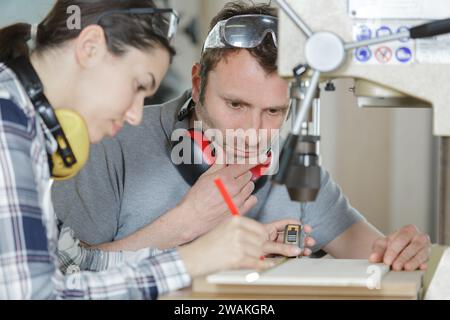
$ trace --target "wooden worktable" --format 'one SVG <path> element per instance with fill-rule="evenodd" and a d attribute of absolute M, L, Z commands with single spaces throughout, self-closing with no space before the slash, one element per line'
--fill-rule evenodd
<path fill-rule="evenodd" d="M 371 290 L 366 288 L 338 287 L 316 287 L 288 286 L 224 285 L 214 285 L 206 283 L 206 278 L 195 279 L 191 288 L 180 291 L 161 297 L 160 300 L 213 300 L 217 299 L 222 300 L 262 300 L 266 299 L 270 300 L 329 299 L 408 299 L 406 300 L 420 299 L 422 286 L 423 272 L 417 271 L 413 272 L 390 272 L 383 278 L 380 289 Z"/>

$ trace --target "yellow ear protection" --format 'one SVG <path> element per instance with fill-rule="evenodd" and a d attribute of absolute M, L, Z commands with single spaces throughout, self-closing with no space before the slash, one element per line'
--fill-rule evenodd
<path fill-rule="evenodd" d="M 183 162 L 177 165 L 176 166 L 179 172 L 187 183 L 191 186 L 195 184 L 202 174 L 203 175 L 213 165 L 216 159 L 216 153 L 213 145 L 205 136 L 203 132 L 193 129 L 188 129 L 185 136 L 174 142 L 169 140 L 171 147 L 171 151 L 180 143 L 187 143 L 184 139 L 188 139 L 188 143 L 190 143 L 190 148 L 186 148 L 191 151 L 190 162 L 187 164 Z M 262 188 L 268 180 L 268 176 L 263 173 L 268 169 L 271 164 L 257 166 L 250 171 L 253 173 L 252 179 L 255 185 L 254 194 Z M 192 100 L 187 106 L 181 109 L 178 115 L 178 121 L 182 121 L 189 117 L 195 106 L 194 102 Z M 183 155 L 180 155 L 182 159 L 186 159 Z M 181 148 L 181 150 L 185 150 L 185 148 Z"/>
<path fill-rule="evenodd" d="M 7 64 L 15 73 L 24 88 L 34 107 L 37 113 L 57 143 L 57 148 L 56 152 L 50 155 L 50 165 L 52 177 L 56 180 L 65 180 L 74 177 L 85 164 L 89 156 L 89 139 L 87 127 L 82 117 L 75 112 L 70 110 L 59 109 L 57 110 L 53 109 L 44 94 L 44 88 L 36 72 L 30 62 L 28 58 L 20 57 Z"/>
<path fill-rule="evenodd" d="M 56 116 L 62 129 L 61 131 L 64 135 L 59 135 L 57 139 L 58 147 L 58 151 L 52 154 L 51 156 L 53 164 L 52 173 L 52 177 L 56 180 L 66 180 L 72 178 L 83 168 L 89 157 L 90 142 L 87 127 L 83 118 L 76 112 L 69 110 L 56 110 Z M 71 161 L 72 157 L 76 161 L 70 165 L 65 159 Z"/>

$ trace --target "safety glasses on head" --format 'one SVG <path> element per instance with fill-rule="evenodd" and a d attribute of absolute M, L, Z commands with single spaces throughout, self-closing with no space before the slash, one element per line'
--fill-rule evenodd
<path fill-rule="evenodd" d="M 252 14 L 235 16 L 227 20 L 220 21 L 210 32 L 206 40 L 203 50 L 215 48 L 246 48 L 248 49 L 257 47 L 262 43 L 268 34 L 271 34 L 275 47 L 277 47 L 278 23 L 278 18 L 270 15 Z"/>
<path fill-rule="evenodd" d="M 124 9 L 110 10 L 103 13 L 96 19 L 95 23 L 99 24 L 102 19 L 107 16 L 112 15 L 119 14 L 142 15 L 150 15 L 154 16 L 151 20 L 153 30 L 156 34 L 165 38 L 168 40 L 169 44 L 173 44 L 173 40 L 175 37 L 177 31 L 179 20 L 179 15 L 175 10 L 167 8 L 132 8 L 128 9 Z"/>

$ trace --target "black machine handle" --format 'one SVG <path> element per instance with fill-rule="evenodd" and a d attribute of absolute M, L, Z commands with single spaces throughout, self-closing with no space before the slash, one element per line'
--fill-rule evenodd
<path fill-rule="evenodd" d="M 446 19 L 423 24 L 410 29 L 410 37 L 413 39 L 426 38 L 440 35 L 450 33 L 450 18 Z"/>

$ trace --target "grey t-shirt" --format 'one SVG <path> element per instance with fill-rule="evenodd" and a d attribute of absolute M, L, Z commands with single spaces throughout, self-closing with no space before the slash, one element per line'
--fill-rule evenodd
<path fill-rule="evenodd" d="M 110 139 L 92 147 L 89 161 L 76 178 L 68 181 L 55 183 L 52 194 L 56 213 L 64 225 L 72 228 L 77 238 L 91 244 L 98 244 L 121 239 L 151 223 L 178 204 L 186 194 L 190 188 L 172 163 L 170 157 L 170 145 L 168 139 L 175 128 L 188 127 L 188 120 L 180 122 L 176 119 L 179 111 L 191 97 L 188 90 L 179 98 L 159 106 L 149 106 L 144 109 L 143 124 L 137 128 L 128 126 L 114 139 Z M 364 219 L 357 210 L 351 207 L 338 186 L 332 180 L 328 172 L 321 170 L 321 187 L 316 202 L 306 204 L 303 216 L 303 222 L 312 226 L 313 236 L 317 242 L 313 249 L 315 253 L 356 222 Z M 290 200 L 287 190 L 284 186 L 268 184 L 257 192 L 258 204 L 246 215 L 264 223 L 289 218 L 299 218 L 300 205 Z"/>

